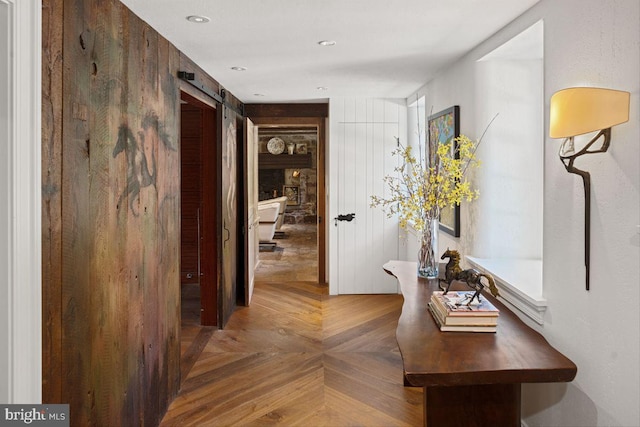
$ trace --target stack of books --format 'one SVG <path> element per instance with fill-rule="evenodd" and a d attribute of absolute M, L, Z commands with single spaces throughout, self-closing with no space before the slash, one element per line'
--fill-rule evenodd
<path fill-rule="evenodd" d="M 498 322 L 499 310 L 481 294 L 479 303 L 476 298 L 469 306 L 467 303 L 476 291 L 449 291 L 446 295 L 441 291 L 434 291 L 432 295 L 431 300 L 428 304 L 430 310 L 441 331 L 480 332 L 496 332 Z"/>

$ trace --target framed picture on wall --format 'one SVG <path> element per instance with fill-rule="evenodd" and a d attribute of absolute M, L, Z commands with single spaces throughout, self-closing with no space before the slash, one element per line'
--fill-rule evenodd
<path fill-rule="evenodd" d="M 295 150 L 296 153 L 299 154 L 307 154 L 307 144 L 304 142 L 299 142 L 301 143 L 296 143 Z"/>
<path fill-rule="evenodd" d="M 452 107 L 429 116 L 427 125 L 429 134 L 429 144 L 430 148 L 429 152 L 430 160 L 435 153 L 437 144 L 447 143 L 460 135 L 459 114 L 459 106 Z M 441 230 L 455 237 L 460 237 L 460 206 L 457 205 L 452 207 L 446 207 L 441 210 L 440 217 L 440 230 Z M 455 140 L 452 145 L 455 154 L 455 158 L 459 158 L 457 147 Z"/>
<path fill-rule="evenodd" d="M 299 186 L 295 186 L 283 185 L 283 194 L 287 199 L 287 203 L 286 201 L 287 206 L 296 206 L 300 204 Z"/>

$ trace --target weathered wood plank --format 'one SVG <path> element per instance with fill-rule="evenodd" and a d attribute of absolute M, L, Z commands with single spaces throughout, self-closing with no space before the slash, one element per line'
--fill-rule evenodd
<path fill-rule="evenodd" d="M 62 108 L 63 113 L 62 190 L 63 205 L 62 210 L 62 315 L 63 321 L 61 374 L 63 381 L 62 399 L 70 404 L 70 417 L 81 426 L 96 423 L 92 409 L 96 399 L 95 390 L 90 378 L 94 366 L 90 352 L 86 351 L 94 338 L 90 317 L 92 309 L 91 303 L 90 262 L 92 258 L 93 224 L 89 209 L 90 196 L 89 181 L 90 174 L 89 153 L 89 53 L 86 48 L 92 44 L 93 32 L 88 26 L 90 19 L 90 4 L 80 0 L 69 0 L 64 3 L 64 69 L 63 76 L 64 98 Z"/>
<path fill-rule="evenodd" d="M 165 65 L 161 88 L 164 94 L 163 105 L 166 112 L 165 117 L 171 118 L 166 123 L 166 133 L 173 135 L 175 146 L 170 157 L 170 161 L 164 169 L 172 172 L 167 178 L 169 186 L 165 190 L 167 196 L 163 196 L 163 223 L 167 225 L 161 239 L 172 242 L 172 244 L 164 247 L 161 264 L 165 269 L 160 275 L 165 279 L 167 292 L 166 296 L 164 317 L 169 321 L 164 323 L 166 330 L 166 352 L 164 359 L 167 369 L 167 391 L 162 407 L 162 411 L 157 415 L 159 421 L 178 393 L 181 381 L 180 366 L 181 299 L 180 288 L 180 250 L 179 246 L 180 232 L 180 188 L 179 184 L 180 158 L 180 152 L 178 139 L 180 124 L 180 94 L 179 85 L 174 76 L 180 62 L 180 52 L 164 38 L 162 42 L 167 48 L 166 57 L 161 55 L 160 62 Z"/>
<path fill-rule="evenodd" d="M 124 243 L 122 232 L 117 225 L 117 181 L 118 162 L 113 159 L 113 151 L 118 135 L 119 110 L 118 106 L 122 95 L 117 80 L 122 61 L 119 51 L 118 32 L 122 26 L 122 18 L 111 0 L 98 9 L 95 2 L 91 5 L 92 13 L 91 25 L 97 35 L 91 49 L 91 105 L 90 109 L 91 141 L 91 184 L 91 207 L 96 227 L 94 244 L 96 256 L 92 261 L 91 270 L 93 291 L 92 320 L 95 330 L 95 340 L 101 344 L 90 348 L 95 368 L 92 374 L 92 380 L 96 386 L 96 398 L 92 409 L 95 419 L 102 423 L 111 411 L 121 410 L 122 404 L 112 396 L 124 392 L 127 383 L 125 359 L 122 352 L 114 351 L 114 342 L 126 343 L 128 317 L 123 309 L 127 306 L 127 297 L 120 285 L 120 275 L 115 273 L 121 269 L 122 260 L 117 251 Z"/>
<path fill-rule="evenodd" d="M 50 403 L 62 403 L 62 379 L 60 375 L 62 367 L 62 323 L 60 302 L 62 298 L 62 264 L 61 260 L 62 246 L 61 232 L 62 208 L 61 188 L 62 184 L 62 112 L 61 108 L 63 92 L 62 35 L 63 21 L 62 0 L 43 0 L 42 5 L 42 277 L 43 283 L 42 292 L 43 342 L 42 371 L 43 383 L 42 387 L 43 401 Z"/>
<path fill-rule="evenodd" d="M 164 122 L 157 122 L 158 171 L 157 196 L 158 204 L 157 225 L 155 240 L 158 244 L 156 248 L 157 266 L 157 288 L 164 291 L 158 293 L 158 316 L 162 319 L 174 319 L 172 323 L 158 322 L 157 339 L 158 339 L 157 368 L 158 375 L 157 408 L 150 422 L 157 425 L 166 409 L 177 393 L 180 380 L 179 348 L 180 316 L 180 185 L 179 122 L 180 124 L 179 92 L 171 71 L 177 67 L 179 59 L 178 51 L 164 39 L 158 36 L 157 47 L 157 72 L 159 84 L 157 88 L 157 110 L 159 117 L 163 117 Z"/>

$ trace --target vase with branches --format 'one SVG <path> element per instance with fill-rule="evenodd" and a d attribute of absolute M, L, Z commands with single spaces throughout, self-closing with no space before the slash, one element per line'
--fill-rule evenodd
<path fill-rule="evenodd" d="M 468 179 L 467 173 L 470 168 L 478 167 L 480 163 L 475 154 L 482 137 L 476 142 L 465 135 L 461 135 L 439 144 L 430 141 L 423 152 L 421 143 L 418 148 L 418 156 L 414 155 L 412 146 L 403 146 L 397 137 L 397 147 L 392 154 L 400 158 L 399 165 L 394 169 L 395 174 L 385 176 L 384 180 L 388 193 L 387 197 L 371 196 L 371 207 L 383 207 L 388 217 L 398 216 L 400 226 L 406 230 L 410 223 L 420 236 L 420 249 L 418 255 L 418 275 L 422 277 L 438 277 L 437 238 L 440 213 L 444 207 L 458 205 L 464 200 L 471 201 L 479 197 L 479 192 Z"/>

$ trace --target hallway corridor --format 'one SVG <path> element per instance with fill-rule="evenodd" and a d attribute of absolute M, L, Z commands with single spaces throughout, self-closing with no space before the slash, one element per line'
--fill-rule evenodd
<path fill-rule="evenodd" d="M 413 426 L 422 424 L 422 389 L 403 386 L 401 358 L 395 340 L 395 331 L 402 304 L 402 296 L 396 295 L 327 296 L 326 286 L 319 286 L 302 274 L 303 268 L 288 271 L 264 261 L 260 269 L 251 306 L 238 308 L 224 330 L 202 327 L 183 343 L 183 380 L 180 393 L 171 406 L 161 426 L 224 426 L 231 425 L 254 426 L 278 425 L 325 426 Z M 270 257 L 283 259 L 287 253 L 286 249 L 282 252 L 267 253 Z M 289 276 L 298 281 L 286 281 Z"/>

